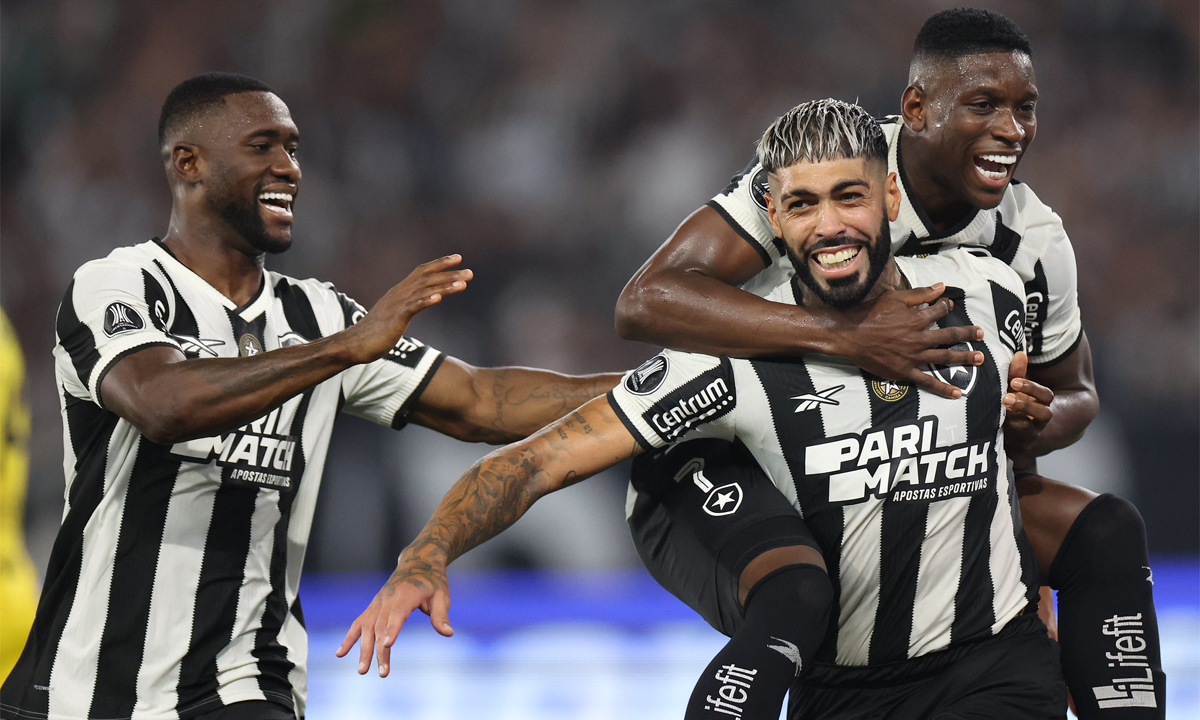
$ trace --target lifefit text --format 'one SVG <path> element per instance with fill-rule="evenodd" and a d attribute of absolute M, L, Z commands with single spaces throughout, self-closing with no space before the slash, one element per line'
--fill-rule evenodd
<path fill-rule="evenodd" d="M 714 676 L 722 685 L 718 690 L 716 698 L 709 694 L 705 699 L 709 704 L 703 709 L 742 719 L 745 703 L 749 697 L 748 692 L 758 671 L 757 669 L 744 669 L 732 664 L 721 667 Z"/>
<path fill-rule="evenodd" d="M 989 487 L 993 465 L 991 459 L 992 441 L 935 447 L 938 419 L 930 415 L 911 423 L 872 428 L 862 433 L 843 436 L 807 448 L 805 454 L 805 474 L 810 478 L 828 475 L 829 503 L 853 503 L 865 500 L 869 496 L 884 498 L 890 494 L 893 502 L 930 501 L 975 494 Z M 900 483 L 906 483 L 908 487 L 900 490 Z"/>
<path fill-rule="evenodd" d="M 1099 709 L 1130 707 L 1157 707 L 1153 676 L 1146 653 L 1147 643 L 1144 637 L 1144 626 L 1142 613 L 1127 616 L 1116 615 L 1104 621 L 1101 633 L 1114 638 L 1115 652 L 1106 652 L 1109 668 L 1130 668 L 1116 673 L 1132 676 L 1114 678 L 1111 685 L 1092 687 Z"/>

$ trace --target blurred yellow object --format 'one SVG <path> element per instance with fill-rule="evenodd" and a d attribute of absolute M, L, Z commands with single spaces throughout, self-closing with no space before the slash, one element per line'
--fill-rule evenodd
<path fill-rule="evenodd" d="M 33 622 L 37 600 L 37 574 L 24 543 L 23 517 L 28 468 L 28 443 L 30 431 L 30 415 L 22 393 L 24 381 L 24 364 L 20 346 L 6 314 L 0 309 L 0 442 L 0 683 L 6 678 L 19 656 Z"/>

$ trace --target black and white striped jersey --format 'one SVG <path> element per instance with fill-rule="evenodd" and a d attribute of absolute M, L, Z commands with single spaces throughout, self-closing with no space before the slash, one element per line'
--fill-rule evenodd
<path fill-rule="evenodd" d="M 920 206 L 914 200 L 899 160 L 901 120 L 893 115 L 880 122 L 889 143 L 889 172 L 897 173 L 902 198 L 898 218 L 889 225 L 896 255 L 921 255 L 959 246 L 981 248 L 1012 266 L 1025 285 L 1025 323 L 1031 363 L 1044 365 L 1070 354 L 1080 341 L 1082 330 L 1077 292 L 1077 273 L 1074 253 L 1059 216 L 1041 201 L 1027 185 L 1014 181 L 1006 190 L 999 206 L 989 211 L 974 210 L 959 226 L 938 234 Z M 762 297 L 790 277 L 794 271 L 781 240 L 776 239 L 767 217 L 765 193 L 769 192 L 765 173 L 755 159 L 731 181 L 724 191 L 707 203 L 759 252 L 767 268 L 742 287 Z"/>
<path fill-rule="evenodd" d="M 986 355 L 982 367 L 935 367 L 929 370 L 965 391 L 953 401 L 898 383 L 878 379 L 837 357 L 813 355 L 795 359 L 730 359 L 666 350 L 631 373 L 608 396 L 628 430 L 648 449 L 701 437 L 742 441 L 780 490 L 799 509 L 822 548 L 840 605 L 816 661 L 850 666 L 877 665 L 912 658 L 996 633 L 1036 597 L 1036 572 L 1020 523 L 1016 494 L 1009 481 L 1002 437 L 1003 397 L 1011 357 L 1023 345 L 1021 282 L 1008 266 L 992 257 L 972 257 L 964 248 L 922 258 L 895 259 L 912 286 L 944 282 L 955 306 L 943 325 L 979 325 L 985 340 L 969 344 Z M 707 488 L 699 481 L 696 502 L 712 515 L 737 512 L 741 487 Z M 767 297 L 780 302 L 799 302 L 794 280 Z"/>
<path fill-rule="evenodd" d="M 229 432 L 170 445 L 154 444 L 102 404 L 98 389 L 105 373 L 125 354 L 154 345 L 174 346 L 190 358 L 240 357 L 306 342 L 343 330 L 363 316 L 363 308 L 328 284 L 265 272 L 260 294 L 240 308 L 175 259 L 165 246 L 153 241 L 115 251 L 78 269 L 58 311 L 55 359 L 64 425 L 66 511 L 53 549 L 33 630 L 19 661 L 3 688 L 4 718 L 188 718 L 243 700 L 274 700 L 303 712 L 307 642 L 297 589 L 334 419 L 339 409 L 398 428 L 443 357 L 418 341 L 404 338 L 386 358 L 348 370 L 290 400 L 260 419 Z"/>

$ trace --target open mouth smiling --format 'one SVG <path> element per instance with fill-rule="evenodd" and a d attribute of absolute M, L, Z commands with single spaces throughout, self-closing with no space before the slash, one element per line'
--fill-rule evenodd
<path fill-rule="evenodd" d="M 292 206 L 294 195 L 290 193 L 278 192 L 263 192 L 258 195 L 258 201 L 269 213 L 282 219 L 292 219 Z"/>
<path fill-rule="evenodd" d="M 1008 182 L 1011 173 L 1018 159 L 1017 155 L 1001 154 L 986 154 L 974 156 L 973 163 L 980 176 L 990 184 L 1002 184 Z"/>
<path fill-rule="evenodd" d="M 866 246 L 855 244 L 823 249 L 812 253 L 811 257 L 822 274 L 828 278 L 836 278 L 852 274 L 858 270 L 862 260 L 866 255 Z"/>

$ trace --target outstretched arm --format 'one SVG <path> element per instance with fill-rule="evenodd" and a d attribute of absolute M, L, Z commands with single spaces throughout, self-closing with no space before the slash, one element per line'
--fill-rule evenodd
<path fill-rule="evenodd" d="M 374 652 L 383 678 L 390 670 L 390 648 L 410 613 L 418 607 L 431 616 L 433 627 L 443 635 L 453 634 L 448 619 L 449 598 L 445 567 L 456 558 L 511 526 L 542 496 L 575 483 L 641 452 L 641 447 L 621 422 L 606 397 L 598 397 L 527 439 L 492 452 L 473 466 L 446 494 L 421 533 L 401 554 L 397 568 L 366 610 L 353 623 L 336 655 L 343 657 L 361 637 L 359 674 L 367 673 Z"/>
<path fill-rule="evenodd" d="M 935 288 L 891 291 L 850 313 L 773 303 L 737 287 L 764 269 L 760 254 L 714 210 L 706 205 L 691 215 L 632 278 L 619 297 L 615 324 L 622 337 L 691 352 L 738 357 L 801 354 L 815 352 L 842 356 L 875 375 L 909 383 L 951 398 L 956 389 L 917 369 L 925 364 L 979 364 L 973 353 L 940 349 L 958 342 L 979 339 L 978 327 L 929 328 L 950 310 L 950 300 L 936 301 L 942 290 Z"/>
<path fill-rule="evenodd" d="M 239 358 L 188 359 L 174 347 L 151 346 L 117 361 L 101 381 L 100 394 L 106 407 L 128 421 L 153 442 L 168 444 L 213 434 L 252 421 L 301 392 L 355 365 L 370 362 L 384 355 L 395 345 L 416 313 L 439 302 L 446 295 L 461 292 L 472 277 L 471 270 L 450 270 L 462 260 L 455 254 L 419 266 L 410 276 L 390 290 L 361 321 L 346 330 L 310 343 Z"/>
<path fill-rule="evenodd" d="M 619 373 L 578 376 L 564 375 L 549 371 L 518 367 L 496 368 L 477 368 L 449 356 L 439 367 L 409 416 L 409 421 L 464 441 L 500 444 L 519 440 L 576 409 L 582 404 L 607 392 L 622 378 Z"/>

